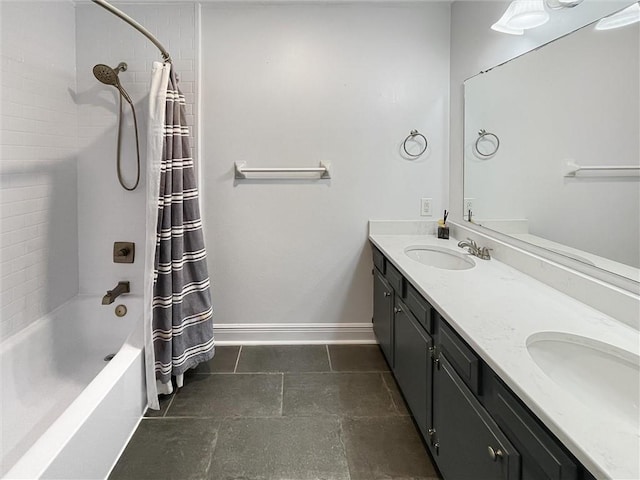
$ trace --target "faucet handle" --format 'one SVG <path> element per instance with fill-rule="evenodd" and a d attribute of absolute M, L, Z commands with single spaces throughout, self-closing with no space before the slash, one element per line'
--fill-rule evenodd
<path fill-rule="evenodd" d="M 476 249 L 478 248 L 476 242 L 472 239 L 468 237 L 467 238 L 467 239 L 471 246 Z"/>

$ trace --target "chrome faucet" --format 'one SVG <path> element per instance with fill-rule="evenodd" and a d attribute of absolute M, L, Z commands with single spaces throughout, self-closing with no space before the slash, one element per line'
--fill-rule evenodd
<path fill-rule="evenodd" d="M 460 241 L 457 246 L 461 248 L 466 248 L 469 253 L 481 259 L 488 260 L 491 258 L 489 253 L 491 249 L 487 247 L 479 247 L 473 239 L 467 238 L 467 241 Z"/>
<path fill-rule="evenodd" d="M 114 301 L 119 295 L 130 292 L 130 281 L 120 281 L 117 285 L 113 290 L 108 290 L 106 294 L 102 299 L 102 304 L 107 305 L 113 303 Z"/>

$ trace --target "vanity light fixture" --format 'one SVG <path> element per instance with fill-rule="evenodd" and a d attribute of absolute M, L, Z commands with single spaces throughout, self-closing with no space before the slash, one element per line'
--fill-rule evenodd
<path fill-rule="evenodd" d="M 626 26 L 640 21 L 640 3 L 635 3 L 621 11 L 600 20 L 595 27 L 596 30 L 609 30 Z"/>
<path fill-rule="evenodd" d="M 521 35 L 524 30 L 541 26 L 549 20 L 549 15 L 545 8 L 543 0 L 513 0 L 503 15 L 491 28 L 502 33 Z"/>

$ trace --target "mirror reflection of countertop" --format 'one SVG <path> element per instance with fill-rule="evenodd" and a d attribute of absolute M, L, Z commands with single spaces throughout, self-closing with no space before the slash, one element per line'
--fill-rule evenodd
<path fill-rule="evenodd" d="M 600 256 L 561 244 L 529 233 L 523 233 L 521 234 L 510 234 L 511 237 L 515 238 L 560 254 L 587 264 L 592 265 L 620 276 L 628 278 L 640 283 L 640 269 Z"/>
<path fill-rule="evenodd" d="M 569 384 L 543 371 L 544 365 L 535 361 L 526 345 L 560 336 L 583 339 L 586 344 L 598 346 L 614 357 L 620 356 L 634 372 L 640 355 L 640 334 L 637 330 L 554 289 L 497 260 L 482 260 L 472 256 L 476 266 L 462 270 L 450 270 L 427 266 L 407 256 L 404 249 L 419 245 L 447 248 L 459 253 L 464 251 L 457 246 L 458 239 L 441 240 L 425 232 L 419 235 L 392 233 L 392 228 L 374 229 L 368 237 L 475 350 L 483 359 L 524 402 L 592 474 L 598 478 L 623 479 L 640 479 L 640 411 L 638 407 L 638 387 L 631 399 L 634 405 L 626 405 L 620 410 L 612 402 L 629 400 L 629 393 L 621 397 L 614 392 L 597 396 L 598 384 L 606 375 L 582 375 L 580 382 Z M 616 377 L 615 362 L 608 375 Z M 614 384 L 603 384 L 604 389 L 616 388 Z M 567 348 L 567 356 L 575 355 Z"/>

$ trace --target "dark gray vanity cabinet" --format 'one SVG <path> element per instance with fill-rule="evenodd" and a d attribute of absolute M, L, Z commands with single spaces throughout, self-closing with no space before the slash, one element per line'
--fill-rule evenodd
<path fill-rule="evenodd" d="M 373 320 L 373 330 L 380 346 L 390 366 L 393 367 L 393 318 L 394 296 L 393 290 L 380 271 L 374 267 L 374 297 Z"/>
<path fill-rule="evenodd" d="M 566 449 L 453 328 L 377 249 L 373 247 L 374 265 L 374 331 L 410 410 L 445 480 L 593 480 L 592 476 Z"/>
<path fill-rule="evenodd" d="M 432 379 L 432 362 L 431 355 L 433 344 L 432 338 L 424 329 L 410 310 L 408 306 L 399 300 L 396 300 L 396 310 L 394 322 L 395 361 L 393 369 L 394 374 L 406 401 L 423 436 L 427 438 L 429 429 L 432 423 L 431 417 Z"/>
<path fill-rule="evenodd" d="M 373 330 L 383 353 L 386 358 L 403 393 L 405 399 L 422 434 L 426 437 L 431 424 L 432 374 L 432 361 L 431 357 L 433 342 L 430 332 L 432 327 L 431 307 L 405 279 L 402 274 L 373 246 L 374 270 L 374 297 Z"/>
<path fill-rule="evenodd" d="M 401 273 L 386 259 L 380 251 L 373 247 L 373 253 L 374 267 L 373 271 L 374 281 L 374 295 L 373 328 L 377 339 L 389 365 L 393 368 L 394 364 L 394 312 L 396 308 L 396 299 L 404 297 L 405 291 L 405 280 Z"/>

